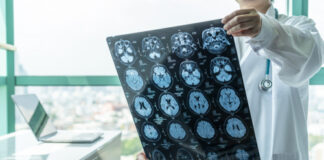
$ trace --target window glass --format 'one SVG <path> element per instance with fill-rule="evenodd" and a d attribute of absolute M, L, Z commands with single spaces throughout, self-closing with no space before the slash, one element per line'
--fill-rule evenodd
<path fill-rule="evenodd" d="M 5 12 L 4 5 L 5 7 L 4 2 L 6 1 L 0 1 L 0 43 L 5 43 L 6 41 L 6 32 L 5 28 L 6 30 L 5 19 Z M 0 76 L 2 76 L 6 75 L 6 69 L 5 71 L 6 61 L 6 56 L 5 58 L 6 51 L 2 49 L 0 49 Z"/>
<path fill-rule="evenodd" d="M 312 0 L 308 1 L 309 3 L 309 7 L 308 11 L 309 13 L 309 17 L 313 19 L 315 21 L 317 28 L 320 32 L 320 33 L 323 37 L 324 31 L 324 20 L 322 14 L 323 16 L 323 12 L 321 7 L 319 7 L 324 5 L 324 1 L 320 0 Z"/>
<path fill-rule="evenodd" d="M 321 85 L 317 86 L 313 85 L 315 86 L 310 86 L 309 95 L 309 102 L 308 119 L 309 147 L 310 159 L 315 160 L 320 160 L 324 159 L 323 150 L 324 152 L 324 86 Z"/>
<path fill-rule="evenodd" d="M 274 0 L 273 4 L 276 9 L 277 7 L 279 14 L 287 14 L 287 1 L 285 0 Z"/>
<path fill-rule="evenodd" d="M 313 19 L 315 21 L 317 29 L 318 29 L 323 39 L 324 33 L 324 25 L 323 12 L 321 7 L 319 7 L 324 5 L 324 1 L 320 0 L 310 0 L 308 1 L 309 5 L 308 12 L 309 17 Z M 324 63 L 323 66 L 321 67 L 324 67 Z"/>
<path fill-rule="evenodd" d="M 315 160 L 320 159 L 324 159 L 324 124 L 324 86 L 311 86 L 310 89 L 310 101 L 308 119 L 309 144 L 310 159 L 314 159 Z M 317 29 L 318 29 L 322 37 L 323 37 L 324 33 L 324 20 L 322 16 L 323 12 L 320 6 L 324 6 L 324 2 L 321 0 L 310 0 L 308 1 L 309 5 L 308 12 L 309 17 L 313 19 L 315 21 Z"/>
<path fill-rule="evenodd" d="M 16 73 L 19 75 L 117 75 L 106 44 L 105 39 L 108 35 L 114 35 L 173 26 L 220 18 L 239 8 L 235 0 L 223 0 L 220 4 L 220 1 L 210 0 L 199 1 L 195 0 L 113 0 L 35 0 L 29 1 L 19 0 L 14 1 L 15 11 L 15 39 L 18 50 L 16 57 Z"/>
<path fill-rule="evenodd" d="M 122 153 L 123 159 L 129 157 L 134 160 L 134 155 L 142 149 L 133 120 L 121 87 L 16 87 L 16 94 L 36 94 L 57 129 L 62 130 L 122 130 Z M 16 110 L 16 130 L 20 130 L 28 128 L 19 111 L 20 110 Z"/>

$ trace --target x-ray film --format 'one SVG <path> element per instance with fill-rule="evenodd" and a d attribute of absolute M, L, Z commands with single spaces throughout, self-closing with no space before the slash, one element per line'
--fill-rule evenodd
<path fill-rule="evenodd" d="M 215 160 L 226 159 L 241 160 L 260 159 L 242 77 L 233 37 L 227 35 L 219 20 L 205 22 L 137 33 L 108 37 L 107 39 L 108 45 L 118 73 L 119 78 L 145 152 L 148 158 L 154 160 L 193 160 L 200 159 Z"/>

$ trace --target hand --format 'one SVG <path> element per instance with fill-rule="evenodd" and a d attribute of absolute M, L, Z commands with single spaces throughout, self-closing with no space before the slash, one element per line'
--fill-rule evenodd
<path fill-rule="evenodd" d="M 243 9 L 235 11 L 234 12 L 226 16 L 222 19 L 222 23 L 224 24 L 224 28 L 227 32 L 227 34 L 234 36 L 248 36 L 252 38 L 258 35 L 261 29 L 262 21 L 261 23 L 261 18 L 260 16 L 255 9 Z"/>
<path fill-rule="evenodd" d="M 136 160 L 148 160 L 144 152 L 142 152 L 138 154 L 137 153 Z"/>

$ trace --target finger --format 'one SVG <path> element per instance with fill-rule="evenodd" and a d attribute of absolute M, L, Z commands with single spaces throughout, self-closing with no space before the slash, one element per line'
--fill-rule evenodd
<path fill-rule="evenodd" d="M 224 29 L 227 30 L 228 30 L 234 26 L 238 25 L 240 23 L 254 20 L 255 19 L 257 15 L 239 15 L 241 16 L 236 16 L 236 17 L 232 19 L 224 25 Z"/>
<path fill-rule="evenodd" d="M 250 28 L 252 29 L 245 30 L 235 33 L 232 34 L 232 36 L 237 37 L 241 36 L 245 36 L 254 37 L 257 31 L 257 30 L 256 26 L 255 28 Z"/>
<path fill-rule="evenodd" d="M 255 9 L 240 9 L 242 10 L 237 10 L 226 16 L 222 19 L 222 23 L 225 24 L 230 20 L 236 16 L 244 14 L 247 14 L 254 11 L 255 13 Z"/>
<path fill-rule="evenodd" d="M 138 154 L 136 158 L 136 160 L 147 160 L 146 156 L 144 152 L 142 152 Z"/>
<path fill-rule="evenodd" d="M 138 156 L 136 160 L 146 160 L 146 159 L 143 155 L 139 155 L 141 156 Z"/>
<path fill-rule="evenodd" d="M 226 23 L 233 18 L 239 15 L 246 14 L 250 13 L 252 10 L 253 9 L 240 9 L 242 10 L 237 10 L 226 16 L 222 19 L 222 23 L 225 24 Z"/>
<path fill-rule="evenodd" d="M 256 26 L 256 22 L 254 21 L 247 21 L 249 22 L 240 23 L 235 26 L 234 26 L 227 31 L 228 34 L 232 34 L 243 31 L 243 30 L 247 30 L 252 28 Z"/>
<path fill-rule="evenodd" d="M 258 28 L 256 27 L 253 28 L 248 30 L 243 30 L 241 33 L 244 35 L 252 37 L 255 37 L 258 32 Z"/>

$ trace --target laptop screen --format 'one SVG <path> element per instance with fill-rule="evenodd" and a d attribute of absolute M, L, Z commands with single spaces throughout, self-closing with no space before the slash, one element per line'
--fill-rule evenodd
<path fill-rule="evenodd" d="M 47 122 L 49 118 L 44 109 L 40 103 L 38 103 L 36 108 L 29 122 L 28 122 L 31 129 L 36 136 L 38 138 L 44 129 Z"/>
<path fill-rule="evenodd" d="M 21 114 L 32 131 L 36 137 L 38 139 L 43 136 L 56 132 L 56 130 L 52 124 L 51 125 L 50 119 L 48 115 L 44 109 L 42 105 L 36 96 L 37 95 L 14 95 L 12 97 Z"/>

